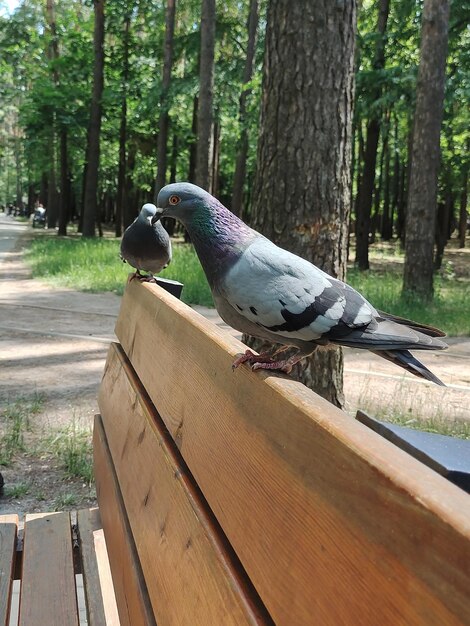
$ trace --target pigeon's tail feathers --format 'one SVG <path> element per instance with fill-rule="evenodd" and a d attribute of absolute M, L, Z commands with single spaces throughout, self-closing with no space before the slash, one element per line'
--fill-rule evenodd
<path fill-rule="evenodd" d="M 412 374 L 441 386 L 447 386 L 423 364 L 417 359 L 407 350 L 384 350 L 382 351 L 372 351 L 376 354 L 384 358 L 401 367 Z"/>
<path fill-rule="evenodd" d="M 342 326 L 333 327 L 326 337 L 330 341 L 344 346 L 365 349 L 381 351 L 394 350 L 443 350 L 448 348 L 447 344 L 437 337 L 429 335 L 404 323 L 399 324 L 393 320 L 380 317 L 373 319 L 371 323 L 363 327 L 353 329 Z"/>
<path fill-rule="evenodd" d="M 401 325 L 404 325 L 425 335 L 432 337 L 445 337 L 446 333 L 439 329 L 435 327 L 417 322 L 401 317 L 390 314 L 379 310 L 378 312 L 380 316 L 384 319 L 389 320 Z"/>

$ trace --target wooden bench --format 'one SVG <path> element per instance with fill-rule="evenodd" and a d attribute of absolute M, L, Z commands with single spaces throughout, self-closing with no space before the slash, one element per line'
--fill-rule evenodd
<path fill-rule="evenodd" d="M 11 577 L 3 575 L 0 587 L 0 607 L 10 594 L 10 578 L 21 577 L 20 624 L 26 626 L 77 624 L 76 612 L 65 610 L 65 596 L 76 606 L 73 572 L 82 572 L 89 611 L 88 624 L 114 624 L 112 586 L 121 625 L 232 625 L 253 624 L 312 625 L 470 625 L 470 497 L 450 482 L 292 379 L 242 367 L 232 373 L 231 363 L 243 345 L 158 287 L 133 281 L 126 288 L 116 329 L 120 344 L 111 344 L 99 396 L 100 415 L 94 421 L 94 466 L 101 522 L 97 512 L 80 512 L 72 528 L 66 513 L 25 520 L 23 557 L 14 565 L 16 520 L 0 525 L 1 567 L 10 562 Z M 106 546 L 113 585 L 107 583 Z M 96 542 L 102 524 L 106 541 Z"/>

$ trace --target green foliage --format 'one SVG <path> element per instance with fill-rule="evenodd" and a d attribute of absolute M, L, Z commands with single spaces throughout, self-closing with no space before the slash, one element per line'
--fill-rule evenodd
<path fill-rule="evenodd" d="M 37 195 L 40 189 L 45 203 L 46 183 L 54 168 L 57 187 L 59 183 L 59 132 L 67 130 L 71 197 L 69 214 L 80 214 L 93 65 L 93 3 L 77 3 L 72 0 L 54 1 L 55 35 L 50 25 L 43 1 L 21 0 L 11 15 L 0 18 L 0 202 L 9 202 L 30 187 Z M 105 78 L 100 149 L 99 196 L 103 221 L 111 222 L 116 206 L 120 127 L 125 104 L 127 127 L 126 156 L 126 220 L 136 214 L 139 206 L 153 197 L 158 123 L 162 105 L 168 108 L 170 120 L 168 155 L 176 181 L 189 179 L 190 154 L 195 141 L 192 127 L 194 102 L 199 90 L 200 0 L 178 0 L 174 36 L 172 78 L 167 101 L 162 103 L 162 73 L 166 2 L 162 0 L 152 1 L 110 0 L 106 2 Z M 376 167 L 375 217 L 380 217 L 384 207 L 384 155 L 389 154 L 389 198 L 396 224 L 398 211 L 405 207 L 410 142 L 419 59 L 422 3 L 415 0 L 391 2 L 385 38 L 385 68 L 377 69 L 376 57 L 378 1 L 366 0 L 359 4 L 357 39 L 353 200 L 360 174 L 358 154 L 363 154 L 366 126 L 375 117 L 382 123 Z M 451 5 L 445 106 L 441 145 L 442 162 L 439 189 L 439 202 L 450 201 L 455 216 L 470 163 L 470 33 L 468 26 L 470 0 L 462 0 Z M 234 3 L 217 3 L 214 109 L 220 132 L 218 184 L 217 195 L 229 206 L 240 130 L 239 107 L 247 43 L 248 0 Z M 257 47 L 245 122 L 248 131 L 249 145 L 245 182 L 246 216 L 250 217 L 250 195 L 255 172 L 264 41 L 266 0 L 261 0 Z M 115 269 L 99 282 L 100 260 L 93 278 L 75 270 L 62 258 L 68 268 L 70 285 L 100 289 L 108 286 L 120 293 L 126 268 Z M 201 288 L 197 294 L 183 296 L 192 301 L 210 301 Z M 126 76 L 126 23 L 129 27 L 129 72 Z M 177 259 L 167 273 L 180 272 Z M 58 57 L 54 58 L 52 43 L 57 43 Z M 54 268 L 44 270 L 52 279 Z"/>
<path fill-rule="evenodd" d="M 401 163 L 406 164 L 409 158 L 408 151 L 415 101 L 416 84 L 419 60 L 422 3 L 414 0 L 403 0 L 399 2 L 391 2 L 385 41 L 385 68 L 381 70 L 374 69 L 373 62 L 378 34 L 375 30 L 377 23 L 378 2 L 367 1 L 361 5 L 358 18 L 358 70 L 356 76 L 356 100 L 355 104 L 356 150 L 359 150 L 360 133 L 364 134 L 366 123 L 375 116 L 382 122 L 381 129 L 382 141 L 387 140 L 392 155 Z M 439 201 L 444 202 L 449 196 L 449 191 L 457 197 L 461 192 L 464 172 L 470 167 L 470 111 L 468 104 L 470 93 L 470 32 L 467 25 L 470 12 L 469 0 L 451 4 L 449 31 L 449 50 L 447 62 L 447 77 L 441 145 L 442 164 L 440 174 Z M 376 167 L 376 185 L 380 174 L 380 153 Z M 376 86 L 381 86 L 381 96 L 376 98 Z M 383 202 L 382 197 L 378 204 L 379 210 Z M 356 182 L 360 172 L 355 171 Z"/>
<path fill-rule="evenodd" d="M 67 129 L 70 177 L 76 205 L 80 206 L 90 101 L 93 54 L 93 13 L 91 3 L 78 4 L 70 0 L 54 4 L 58 58 L 53 58 L 51 47 L 54 38 L 47 21 L 47 13 L 40 3 L 23 0 L 9 18 L 0 18 L 0 92 L 12 105 L 12 124 L 8 124 L 7 166 L 0 175 L 0 202 L 13 200 L 13 176 L 7 174 L 20 159 L 21 185 L 24 191 L 30 181 L 38 193 L 43 178 L 50 173 L 51 165 L 55 162 L 57 179 L 59 150 L 58 133 L 62 127 Z M 127 156 L 131 155 L 127 176 L 133 205 L 140 194 L 152 195 L 156 166 L 156 137 L 161 104 L 162 53 L 165 29 L 165 2 L 143 0 L 137 4 L 127 1 L 110 0 L 106 5 L 105 77 L 100 162 L 100 194 L 108 193 L 115 199 L 119 154 L 119 133 L 122 105 L 125 97 L 127 110 Z M 218 4 L 217 23 L 215 111 L 221 128 L 220 193 L 222 197 L 230 198 L 239 131 L 238 110 L 246 48 L 248 2 Z M 193 101 L 198 92 L 200 2 L 195 0 L 179 0 L 175 27 L 173 75 L 169 96 L 170 130 L 169 153 L 174 135 L 177 139 L 176 177 L 181 180 L 188 179 L 190 147 L 193 141 L 192 124 Z M 256 147 L 263 44 L 264 35 L 260 28 L 255 74 L 249 99 L 247 123 L 250 129 L 250 150 L 248 161 L 247 192 L 253 175 Z M 129 76 L 124 77 L 124 29 L 126 20 L 130 21 L 129 42 Z M 15 153 L 12 129 L 19 126 L 22 130 L 21 154 Z M 261 0 L 261 15 L 266 3 Z"/>
<path fill-rule="evenodd" d="M 31 266 L 34 277 L 43 278 L 52 284 L 90 292 L 109 291 L 122 295 L 128 274 L 134 270 L 119 259 L 119 249 L 120 241 L 116 239 L 99 239 L 95 240 L 76 238 L 55 238 L 44 236 L 34 240 L 26 254 L 26 259 Z M 173 244 L 173 260 L 167 269 L 162 272 L 161 276 L 180 281 L 185 285 L 182 298 L 186 303 L 212 306 L 212 298 L 202 269 L 191 244 Z"/>
<path fill-rule="evenodd" d="M 12 104 L 11 111 L 7 111 L 8 129 L 4 169 L 6 176 L 0 176 L 0 202 L 12 201 L 13 192 L 9 170 L 14 168 L 23 179 L 18 182 L 24 191 L 28 182 L 35 184 L 37 192 L 41 180 L 58 158 L 57 132 L 63 128 L 67 129 L 69 142 L 69 166 L 72 179 L 81 178 L 83 165 L 83 146 L 85 141 L 90 97 L 90 77 L 92 60 L 90 44 L 93 24 L 91 7 L 67 0 L 60 3 L 54 3 L 59 58 L 54 60 L 51 50 L 53 38 L 43 3 L 35 2 L 22 2 L 9 18 L 0 19 L 0 56 L 4 61 L 3 65 L 0 61 L 1 95 Z M 19 135 L 22 140 L 19 145 L 16 139 Z"/>

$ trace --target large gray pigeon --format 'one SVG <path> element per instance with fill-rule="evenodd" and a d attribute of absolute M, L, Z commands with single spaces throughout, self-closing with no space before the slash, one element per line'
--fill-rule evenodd
<path fill-rule="evenodd" d="M 246 361 L 255 369 L 275 369 L 290 372 L 294 364 L 314 351 L 318 345 L 335 344 L 369 350 L 389 360 L 420 377 L 442 385 L 441 381 L 410 353 L 409 349 L 444 349 L 448 346 L 437 337 L 444 337 L 444 333 L 438 329 L 378 311 L 361 295 L 350 286 L 330 276 L 309 262 L 277 246 L 259 233 L 249 227 L 206 191 L 190 183 L 177 183 L 164 186 L 158 195 L 156 221 L 163 216 L 173 217 L 181 221 L 188 231 L 204 270 L 210 286 L 217 311 L 225 322 L 237 330 L 271 342 L 298 348 L 298 352 L 292 357 L 279 360 L 274 358 L 277 353 L 256 355 L 249 350 L 234 362 L 234 368 Z"/>
<path fill-rule="evenodd" d="M 152 218 L 156 215 L 157 211 L 155 204 L 147 203 L 142 208 L 138 216 L 130 226 L 125 231 L 121 241 L 120 252 L 121 259 L 128 263 L 136 269 L 135 276 L 141 280 L 153 280 L 153 274 L 157 274 L 169 264 L 172 258 L 171 241 L 168 234 L 159 221 L 153 223 Z M 141 276 L 140 271 L 151 272 L 150 276 Z"/>

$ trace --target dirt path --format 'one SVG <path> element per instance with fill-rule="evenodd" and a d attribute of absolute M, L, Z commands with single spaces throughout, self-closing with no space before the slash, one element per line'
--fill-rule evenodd
<path fill-rule="evenodd" d="M 0 215 L 0 241 L 6 241 L 0 251 L 4 261 L 0 264 L 0 409 L 39 400 L 38 410 L 30 419 L 30 430 L 24 432 L 24 451 L 15 453 L 11 465 L 1 469 L 9 496 L 0 499 L 0 514 L 16 511 L 36 511 L 87 506 L 95 501 L 94 490 L 81 479 L 71 477 L 63 470 L 54 441 L 55 435 L 66 432 L 90 433 L 93 417 L 98 410 L 96 400 L 109 342 L 115 339 L 113 330 L 121 299 L 113 294 L 88 294 L 67 289 L 54 289 L 38 280 L 33 280 L 22 259 L 21 250 L 27 240 L 28 228 Z M 450 386 L 445 389 L 422 383 L 380 358 L 365 352 L 349 350 L 345 352 L 345 390 L 348 411 L 353 412 L 358 406 L 376 415 L 397 412 L 414 419 L 421 416 L 447 420 L 470 419 L 470 339 L 450 339 L 451 348 L 446 353 L 424 354 L 423 361 Z M 224 327 L 215 311 L 199 307 L 194 307 L 208 318 Z M 4 419 L 0 426 L 4 433 L 8 424 Z"/>
<path fill-rule="evenodd" d="M 114 321 L 120 305 L 120 298 L 112 294 L 87 294 L 61 289 L 55 290 L 40 281 L 32 280 L 28 269 L 23 262 L 21 250 L 27 241 L 28 227 L 14 223 L 14 231 L 10 227 L 8 218 L 0 216 L 0 241 L 8 240 L 8 249 L 3 250 L 3 261 L 0 266 L 0 360 L 2 373 L 0 379 L 0 409 L 16 412 L 28 411 L 32 403 L 36 403 L 37 413 L 30 415 L 29 426 L 23 423 L 24 451 L 15 452 L 11 466 L 1 469 L 5 482 L 6 497 L 0 499 L 0 513 L 24 511 L 36 511 L 87 506 L 96 502 L 94 488 L 81 479 L 72 477 L 63 470 L 59 454 L 86 454 L 89 449 L 92 419 L 97 410 L 96 396 L 109 343 L 114 339 Z M 8 420 L 2 420 L 3 436 L 10 426 Z M 69 447 L 62 451 L 64 440 L 69 441 Z M 16 235 L 18 239 L 15 246 L 12 240 Z"/>

